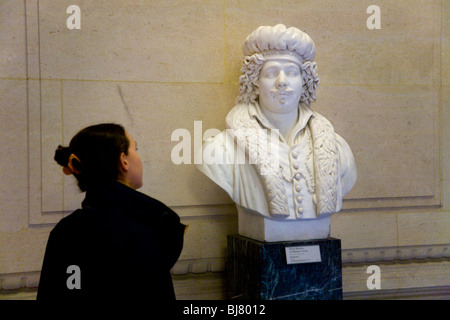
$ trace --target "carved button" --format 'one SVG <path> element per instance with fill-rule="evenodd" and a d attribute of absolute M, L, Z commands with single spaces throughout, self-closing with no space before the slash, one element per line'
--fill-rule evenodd
<path fill-rule="evenodd" d="M 297 196 L 296 200 L 298 201 L 296 202 L 300 202 L 298 203 L 302 202 L 303 198 L 302 196 Z"/>
<path fill-rule="evenodd" d="M 301 174 L 299 173 L 298 173 L 295 175 L 295 179 L 298 180 L 302 179 L 301 178 Z"/>
<path fill-rule="evenodd" d="M 296 186 L 295 184 L 295 191 L 300 192 L 301 190 L 301 186 L 297 184 Z"/>
<path fill-rule="evenodd" d="M 299 163 L 298 162 L 294 162 L 293 164 L 293 168 L 296 169 L 300 168 L 299 167 Z"/>
<path fill-rule="evenodd" d="M 296 159 L 298 158 L 299 154 L 298 152 L 293 152 L 292 155 L 293 158 Z"/>
<path fill-rule="evenodd" d="M 303 213 L 304 209 L 301 207 L 300 207 L 297 209 L 298 213 Z"/>

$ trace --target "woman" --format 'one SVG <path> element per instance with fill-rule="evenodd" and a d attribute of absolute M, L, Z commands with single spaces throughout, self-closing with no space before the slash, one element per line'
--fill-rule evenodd
<path fill-rule="evenodd" d="M 100 124 L 85 128 L 73 137 L 68 148 L 59 146 L 55 153 L 55 161 L 63 167 L 63 172 L 68 175 L 73 174 L 78 181 L 79 188 L 87 193 L 82 207 L 60 221 L 50 233 L 43 264 L 37 298 L 38 300 L 75 298 L 84 299 L 143 299 L 147 301 L 174 300 L 175 296 L 170 271 L 177 260 L 182 250 L 185 225 L 181 224 L 178 215 L 162 203 L 135 190 L 142 186 L 142 163 L 137 151 L 136 142 L 122 126 L 115 124 Z"/>

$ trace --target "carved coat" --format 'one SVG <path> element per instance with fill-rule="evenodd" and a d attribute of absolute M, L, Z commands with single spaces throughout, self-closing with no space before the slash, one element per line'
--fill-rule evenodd
<path fill-rule="evenodd" d="M 356 171 L 354 158 L 349 146 L 343 138 L 336 134 L 330 122 L 318 113 L 303 105 L 299 107 L 299 121 L 286 139 L 268 121 L 257 104 L 242 104 L 234 107 L 226 117 L 227 130 L 205 142 L 203 146 L 203 157 L 214 150 L 215 163 L 205 161 L 196 167 L 227 192 L 234 202 L 245 208 L 270 218 L 289 219 L 312 219 L 333 214 L 342 208 L 342 197 L 351 190 L 356 180 Z M 245 150 L 246 164 L 236 158 L 240 150 Z"/>

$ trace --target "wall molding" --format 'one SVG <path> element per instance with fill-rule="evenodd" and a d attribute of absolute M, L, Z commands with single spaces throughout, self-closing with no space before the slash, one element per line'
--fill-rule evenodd
<path fill-rule="evenodd" d="M 7 290 L 13 290 L 27 288 L 37 288 L 39 284 L 40 275 L 40 271 L 32 271 L 34 272 L 14 273 L 4 274 L 0 274 L 0 291 Z"/>
<path fill-rule="evenodd" d="M 224 272 L 208 272 L 201 274 L 197 274 L 174 276 L 174 286 L 176 291 L 177 299 L 183 300 L 188 299 L 195 299 L 220 300 L 227 299 L 226 276 Z M 354 291 L 344 288 L 343 296 L 344 300 L 428 300 L 446 300 L 450 299 L 450 286 L 432 286 L 407 288 L 372 290 L 364 290 Z M 9 279 L 6 284 L 9 287 L 16 286 L 19 284 L 24 286 L 20 288 L 10 289 L 3 288 L 0 292 L 0 300 L 36 300 L 37 288 L 33 283 L 39 276 L 39 272 L 32 272 L 32 273 L 9 275 Z M 352 276 L 352 271 L 348 272 L 347 268 L 343 268 L 344 284 L 345 285 L 345 277 Z M 362 281 L 365 279 L 358 279 Z"/>
<path fill-rule="evenodd" d="M 384 261 L 407 260 L 415 259 L 419 260 L 428 259 L 433 259 L 450 258 L 450 244 L 438 244 L 434 245 L 401 246 L 393 247 L 366 248 L 346 249 L 342 249 L 342 264 L 351 263 L 371 262 L 378 261 Z"/>
<path fill-rule="evenodd" d="M 380 290 L 365 291 L 355 292 L 343 292 L 343 300 L 450 300 L 450 286 L 439 286 L 437 287 L 428 287 L 400 289 Z"/>
<path fill-rule="evenodd" d="M 450 244 L 438 244 L 436 245 L 410 246 L 386 247 L 370 248 L 342 249 L 342 264 L 367 263 L 377 262 L 398 261 L 437 259 L 445 259 L 450 258 Z M 226 258 L 221 257 L 219 258 L 205 258 L 195 259 L 179 260 L 172 270 L 173 275 L 194 274 L 208 272 L 220 272 L 225 271 L 226 265 Z"/>
<path fill-rule="evenodd" d="M 342 249 L 342 262 L 344 267 L 362 264 L 405 262 L 430 261 L 448 260 L 450 257 L 450 244 L 440 244 L 436 245 L 412 246 L 350 249 Z M 203 258 L 179 260 L 171 271 L 174 276 L 179 276 L 193 274 L 213 273 L 224 272 L 226 269 L 226 257 L 214 257 L 212 258 Z M 0 274 L 0 291 L 7 290 L 13 290 L 25 288 L 34 288 L 38 287 L 40 275 L 40 271 L 31 271 L 33 272 L 13 273 Z"/>

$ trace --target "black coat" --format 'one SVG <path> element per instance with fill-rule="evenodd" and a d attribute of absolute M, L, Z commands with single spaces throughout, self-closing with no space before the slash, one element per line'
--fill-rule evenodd
<path fill-rule="evenodd" d="M 182 249 L 185 225 L 181 224 L 178 215 L 164 204 L 118 182 L 113 182 L 104 187 L 88 191 L 82 207 L 60 221 L 50 233 L 45 254 L 37 296 L 37 300 L 63 299 L 67 300 L 76 299 L 94 300 L 103 299 L 144 299 L 148 301 L 176 300 L 170 270 L 178 259 Z M 74 284 L 78 272 L 80 288 L 68 288 L 67 282 Z M 67 268 L 72 265 L 79 267 L 79 272 Z"/>

